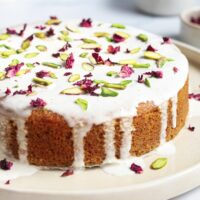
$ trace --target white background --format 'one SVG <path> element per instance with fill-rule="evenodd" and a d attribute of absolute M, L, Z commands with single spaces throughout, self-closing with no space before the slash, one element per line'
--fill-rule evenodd
<path fill-rule="evenodd" d="M 0 0 L 0 28 L 3 28 L 22 23 L 27 22 L 45 20 L 51 15 L 55 15 L 62 19 L 81 18 L 85 18 L 90 17 L 95 20 L 113 22 L 122 23 L 135 26 L 164 36 L 170 36 L 179 39 L 179 29 L 180 21 L 178 16 L 168 17 L 159 17 L 147 15 L 139 11 L 134 5 L 134 0 L 45 0 L 41 1 L 37 0 Z M 194 190 L 174 199 L 175 200 L 200 200 L 200 187 Z M 198 3 L 200 6 L 200 1 Z"/>

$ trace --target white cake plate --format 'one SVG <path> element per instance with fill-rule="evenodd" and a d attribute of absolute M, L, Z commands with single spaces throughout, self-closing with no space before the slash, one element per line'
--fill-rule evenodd
<path fill-rule="evenodd" d="M 97 168 L 75 173 L 73 176 L 64 177 L 60 177 L 62 172 L 58 171 L 39 171 L 34 175 L 27 177 L 23 177 L 12 180 L 9 185 L 1 184 L 0 187 L 0 199 L 5 200 L 41 200 L 106 200 L 110 199 L 119 200 L 130 200 L 128 199 L 144 200 L 148 199 L 153 200 L 162 200 L 171 198 L 183 193 L 200 185 L 200 106 L 200 102 L 191 99 L 191 110 L 190 108 L 191 114 L 185 127 L 174 141 L 178 150 L 175 154 L 169 157 L 169 161 L 167 166 L 161 170 L 155 171 L 149 169 L 149 164 L 159 156 L 154 155 L 148 156 L 145 160 L 146 167 L 143 174 L 137 175 L 133 173 L 133 175 L 117 176 L 113 176 L 105 173 L 100 169 Z M 188 58 L 190 62 L 190 92 L 200 91 L 199 85 L 200 83 L 200 51 L 188 45 L 175 41 L 179 47 Z M 195 127 L 195 131 L 191 132 L 187 128 L 189 124 Z"/>

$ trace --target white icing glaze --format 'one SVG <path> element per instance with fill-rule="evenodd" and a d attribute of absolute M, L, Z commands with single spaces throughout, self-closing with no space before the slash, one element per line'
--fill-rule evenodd
<path fill-rule="evenodd" d="M 177 104 L 178 96 L 177 95 L 175 96 L 172 98 L 171 97 L 172 105 L 172 127 L 175 128 L 176 128 L 176 125 L 177 121 L 176 123 L 177 119 Z"/>
<path fill-rule="evenodd" d="M 76 125 L 73 129 L 73 137 L 74 153 L 74 161 L 73 166 L 76 168 L 84 167 L 84 138 L 87 134 L 88 132 L 91 128 L 91 126 L 87 124 L 83 123 L 80 122 L 80 123 Z"/>
<path fill-rule="evenodd" d="M 115 120 L 113 120 L 113 121 L 104 123 L 104 128 L 105 134 L 104 139 L 105 137 L 105 148 L 104 146 L 105 150 L 106 158 L 105 157 L 104 163 L 111 163 L 115 161 L 116 160 L 115 155 L 115 148 L 114 144 L 115 142 L 114 138 L 115 134 Z"/>
<path fill-rule="evenodd" d="M 134 131 L 133 122 L 133 118 L 131 117 L 127 118 L 122 118 L 120 121 L 120 127 L 123 135 L 122 138 L 122 142 L 120 152 L 120 158 L 122 159 L 126 159 L 130 157 L 130 153 L 132 142 L 132 132 Z"/>
<path fill-rule="evenodd" d="M 154 152 L 159 155 L 162 156 L 170 156 L 175 154 L 176 153 L 176 149 L 175 144 L 171 141 L 169 142 L 167 142 L 159 146 Z"/>
<path fill-rule="evenodd" d="M 160 138 L 161 144 L 165 143 L 166 141 L 166 133 L 168 132 L 166 132 L 168 120 L 168 111 L 167 113 L 168 109 L 168 101 L 164 102 L 160 107 L 161 115 L 161 131 Z"/>

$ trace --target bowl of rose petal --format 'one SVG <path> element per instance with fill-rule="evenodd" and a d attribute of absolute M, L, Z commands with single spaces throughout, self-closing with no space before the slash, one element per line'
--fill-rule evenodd
<path fill-rule="evenodd" d="M 192 45 L 200 48 L 200 7 L 196 7 L 194 8 L 193 8 L 186 10 L 181 13 L 181 39 L 186 42 Z"/>

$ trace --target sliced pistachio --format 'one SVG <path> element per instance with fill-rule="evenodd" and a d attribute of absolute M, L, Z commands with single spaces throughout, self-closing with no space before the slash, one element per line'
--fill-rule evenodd
<path fill-rule="evenodd" d="M 159 53 L 157 53 L 150 51 L 145 51 L 144 53 L 144 57 L 149 59 L 158 60 L 162 57 Z"/>
<path fill-rule="evenodd" d="M 4 73 L 6 72 L 0 72 L 0 80 L 6 79 L 5 78 L 6 74 Z"/>
<path fill-rule="evenodd" d="M 94 70 L 94 66 L 92 64 L 88 63 L 82 63 L 82 68 L 86 71 L 90 72 Z"/>
<path fill-rule="evenodd" d="M 5 40 L 9 38 L 11 36 L 9 34 L 3 33 L 4 34 L 0 34 L 0 40 Z"/>
<path fill-rule="evenodd" d="M 42 52 L 47 51 L 47 47 L 44 45 L 37 45 L 36 48 L 37 49 Z"/>
<path fill-rule="evenodd" d="M 122 90 L 126 88 L 127 87 L 123 84 L 117 83 L 107 83 L 103 85 L 104 87 L 109 88 L 118 89 Z"/>
<path fill-rule="evenodd" d="M 134 65 L 136 62 L 137 64 L 136 60 L 132 59 L 127 59 L 123 60 L 120 60 L 118 63 L 121 65 L 126 65 L 126 64 L 130 65 Z"/>
<path fill-rule="evenodd" d="M 66 61 L 69 55 L 70 54 L 64 53 L 60 53 L 60 58 L 62 61 Z"/>
<path fill-rule="evenodd" d="M 136 63 L 131 66 L 134 68 L 149 68 L 150 66 L 150 64 L 148 63 Z"/>
<path fill-rule="evenodd" d="M 5 58 L 7 58 L 12 55 L 16 54 L 16 51 L 14 50 L 7 50 L 9 51 L 5 51 L 1 52 L 1 56 Z"/>
<path fill-rule="evenodd" d="M 88 59 L 90 62 L 90 63 L 94 65 L 97 64 L 96 60 L 93 58 L 95 57 L 89 56 Z"/>
<path fill-rule="evenodd" d="M 73 88 L 68 88 L 60 92 L 61 94 L 72 95 L 79 95 L 84 93 L 84 92 L 81 88 L 77 87 L 71 87 Z"/>
<path fill-rule="evenodd" d="M 88 54 L 87 52 L 84 52 L 80 54 L 79 57 L 84 58 L 86 58 Z"/>
<path fill-rule="evenodd" d="M 130 38 L 130 34 L 129 34 L 125 32 L 117 31 L 119 32 L 114 33 L 126 39 Z"/>
<path fill-rule="evenodd" d="M 98 38 L 102 37 L 106 37 L 104 38 L 109 37 L 110 37 L 110 34 L 106 32 L 95 32 L 94 35 L 96 37 L 100 37 Z"/>
<path fill-rule="evenodd" d="M 60 33 L 63 35 L 68 36 L 69 34 L 69 32 L 65 30 L 61 30 Z"/>
<path fill-rule="evenodd" d="M 167 165 L 168 159 L 166 158 L 159 158 L 157 159 L 152 163 L 150 167 L 152 168 L 150 169 L 157 170 L 161 169 Z"/>
<path fill-rule="evenodd" d="M 81 40 L 85 43 L 91 44 L 95 44 L 98 43 L 94 40 L 86 38 L 84 38 Z"/>
<path fill-rule="evenodd" d="M 138 39 L 144 42 L 147 42 L 148 40 L 148 36 L 145 34 L 139 34 L 137 37 Z"/>
<path fill-rule="evenodd" d="M 112 27 L 122 29 L 123 29 L 127 28 L 123 25 L 118 23 L 115 23 L 110 26 Z"/>
<path fill-rule="evenodd" d="M 58 19 L 56 18 L 54 19 L 50 19 L 44 24 L 49 25 L 58 25 L 62 22 Z"/>
<path fill-rule="evenodd" d="M 101 96 L 106 97 L 114 97 L 118 96 L 118 92 L 115 91 L 105 87 L 101 87 Z"/>
<path fill-rule="evenodd" d="M 20 76 L 28 73 L 29 71 L 30 73 L 30 69 L 23 69 L 19 71 L 16 73 L 16 76 Z"/>
<path fill-rule="evenodd" d="M 144 83 L 147 87 L 151 87 L 150 82 L 148 78 L 145 78 Z"/>
<path fill-rule="evenodd" d="M 46 38 L 46 34 L 43 32 L 37 32 L 34 34 L 37 38 L 42 39 Z"/>
<path fill-rule="evenodd" d="M 165 57 L 161 57 L 156 61 L 157 67 L 161 68 L 166 64 L 167 60 L 167 58 Z"/>
<path fill-rule="evenodd" d="M 18 54 L 20 54 L 24 52 L 24 49 L 20 48 L 21 49 L 17 49 L 16 52 Z"/>
<path fill-rule="evenodd" d="M 55 63 L 49 62 L 43 62 L 42 65 L 53 68 L 57 68 L 55 69 L 62 67 L 60 65 Z"/>
<path fill-rule="evenodd" d="M 132 83 L 132 80 L 124 80 L 120 82 L 121 85 L 125 85 L 126 86 L 131 83 Z"/>
<path fill-rule="evenodd" d="M 56 77 L 55 73 L 51 72 L 49 72 L 49 77 L 55 79 L 57 79 L 57 75 Z"/>
<path fill-rule="evenodd" d="M 29 68 L 35 68 L 35 65 L 31 63 L 26 63 L 26 66 Z"/>
<path fill-rule="evenodd" d="M 9 65 L 10 66 L 15 66 L 21 62 L 17 59 L 13 59 Z"/>
<path fill-rule="evenodd" d="M 80 78 L 80 74 L 73 74 L 69 77 L 68 82 L 74 82 L 79 80 Z"/>
<path fill-rule="evenodd" d="M 114 71 L 110 71 L 106 73 L 107 76 L 116 77 L 118 76 L 118 72 Z"/>
<path fill-rule="evenodd" d="M 79 46 L 79 47 L 83 49 L 90 49 L 101 48 L 101 45 L 97 43 L 84 43 Z"/>
<path fill-rule="evenodd" d="M 135 54 L 139 52 L 141 49 L 142 48 L 137 48 L 130 50 L 131 55 L 132 54 Z"/>
<path fill-rule="evenodd" d="M 24 40 L 21 45 L 21 48 L 24 50 L 28 49 L 30 47 L 31 41 L 29 40 Z"/>
<path fill-rule="evenodd" d="M 73 39 L 66 35 L 62 35 L 58 37 L 58 39 L 63 41 L 66 42 L 71 42 L 72 40 Z"/>
<path fill-rule="evenodd" d="M 72 25 L 67 25 L 66 28 L 68 31 L 75 33 L 80 33 L 80 30 L 76 27 L 70 26 Z"/>
<path fill-rule="evenodd" d="M 94 83 L 99 84 L 106 84 L 109 83 L 103 80 L 94 80 Z"/>
<path fill-rule="evenodd" d="M 37 52 L 31 52 L 33 53 L 28 53 L 24 55 L 24 58 L 31 59 L 29 58 L 33 58 L 39 55 L 39 53 Z"/>
<path fill-rule="evenodd" d="M 33 78 L 33 82 L 34 82 L 40 85 L 47 86 L 52 84 L 52 82 L 41 78 Z"/>
<path fill-rule="evenodd" d="M 9 50 L 13 49 L 13 48 L 5 44 L 1 44 L 0 47 L 0 48 L 4 48 Z"/>
<path fill-rule="evenodd" d="M 75 103 L 79 105 L 80 106 L 82 110 L 86 111 L 88 107 L 88 103 L 87 100 L 80 98 L 79 98 L 75 100 Z"/>

